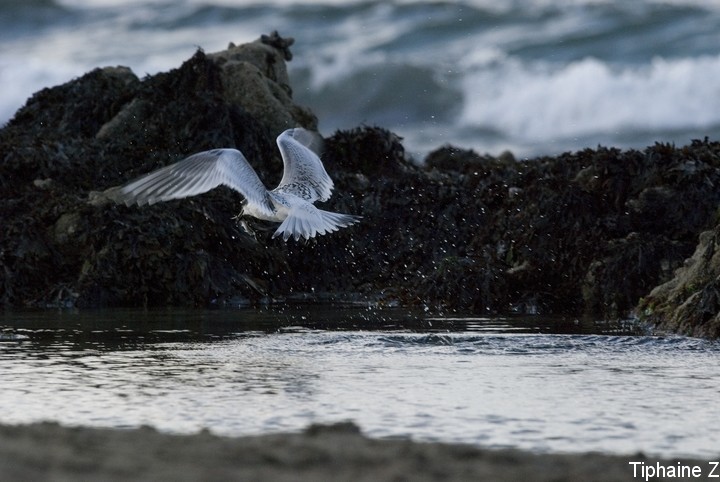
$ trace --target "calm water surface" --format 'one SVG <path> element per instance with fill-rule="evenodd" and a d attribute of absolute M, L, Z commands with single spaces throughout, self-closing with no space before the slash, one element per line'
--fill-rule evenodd
<path fill-rule="evenodd" d="M 717 401 L 720 390 L 720 344 L 691 338 L 635 335 L 631 326 L 609 326 L 588 321 L 529 318 L 436 317 L 394 310 L 305 307 L 270 310 L 196 311 L 25 312 L 0 314 L 0 423 L 26 423 L 48 419 L 69 425 L 132 427 L 147 424 L 165 431 L 185 433 L 207 428 L 218 434 L 237 435 L 300 430 L 309 424 L 353 420 L 370 436 L 409 436 L 420 439 L 547 451 L 594 451 L 717 458 L 720 436 Z"/>

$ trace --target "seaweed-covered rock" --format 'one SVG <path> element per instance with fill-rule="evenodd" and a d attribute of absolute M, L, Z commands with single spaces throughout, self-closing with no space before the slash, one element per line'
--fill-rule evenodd
<path fill-rule="evenodd" d="M 92 193 L 115 185 L 197 151 L 217 147 L 237 147 L 246 154 L 262 177 L 279 178 L 283 168 L 273 138 L 286 127 L 301 125 L 312 129 L 317 121 L 307 110 L 293 104 L 281 81 L 288 46 L 276 35 L 274 46 L 260 40 L 247 45 L 244 52 L 260 51 L 255 60 L 229 71 L 221 53 L 207 56 L 201 50 L 177 69 L 140 80 L 126 68 L 97 69 L 64 85 L 43 90 L 34 95 L 0 132 L 0 215 L 4 221 L 0 236 L 0 298 L 5 306 L 97 306 L 143 304 L 208 304 L 231 297 L 238 300 L 268 297 L 272 278 L 285 268 L 284 257 L 250 237 L 234 217 L 240 210 L 241 196 L 224 188 L 202 198 L 138 209 L 100 202 Z M 257 119 L 235 90 L 242 88 L 247 96 L 273 91 L 283 101 Z M 271 78 L 264 75 L 261 84 L 234 85 L 234 75 L 258 74 L 260 58 L 267 63 L 261 72 L 275 72 Z"/>
<path fill-rule="evenodd" d="M 478 312 L 587 313 L 608 317 L 628 316 L 640 298 L 669 277 L 692 251 L 697 232 L 711 223 L 720 195 L 711 187 L 720 180 L 719 144 L 701 140 L 680 149 L 658 143 L 641 152 L 601 148 L 523 162 L 489 157 L 446 145 L 431 154 L 421 168 L 407 161 L 395 135 L 379 128 L 362 128 L 337 133 L 326 141 L 328 167 L 342 186 L 339 201 L 347 211 L 364 214 L 365 222 L 343 236 L 322 241 L 322 253 L 339 243 L 321 268 L 306 262 L 316 257 L 290 256 L 289 261 L 305 289 L 328 290 L 347 288 L 346 269 L 354 273 L 354 287 L 386 292 L 403 302 L 421 304 L 442 309 L 458 309 Z M 347 264 L 333 268 L 336 259 Z"/>
<path fill-rule="evenodd" d="M 291 40 L 275 34 L 207 56 L 201 50 L 177 69 L 140 80 L 125 68 L 97 69 L 67 84 L 38 92 L 0 132 L 0 296 L 3 306 L 86 306 L 248 303 L 311 296 L 327 299 L 346 296 L 390 300 L 445 310 L 575 314 L 583 312 L 606 317 L 627 316 L 643 296 L 654 321 L 695 334 L 717 335 L 717 301 L 712 262 L 694 282 L 674 281 L 676 288 L 650 292 L 654 286 L 668 281 L 696 246 L 698 233 L 714 228 L 720 192 L 720 144 L 705 139 L 680 148 L 660 143 L 640 151 L 599 148 L 518 162 L 509 153 L 496 158 L 453 146 L 442 146 L 418 164 L 407 157 L 400 137 L 383 128 L 366 126 L 335 133 L 325 140 L 324 163 L 337 188 L 326 209 L 364 216 L 361 224 L 301 244 L 272 238 L 273 224 L 237 218 L 241 195 L 223 187 L 202 196 L 143 207 L 127 207 L 108 202 L 99 192 L 203 149 L 233 146 L 243 151 L 267 186 L 274 186 L 282 175 L 282 162 L 273 139 L 288 126 L 316 127 L 313 113 L 294 104 L 285 62 L 290 59 Z M 714 245 L 705 234 L 701 259 L 713 259 Z"/>
<path fill-rule="evenodd" d="M 263 35 L 258 41 L 237 46 L 231 43 L 225 51 L 209 54 L 208 58 L 220 67 L 226 100 L 233 104 L 240 105 L 258 121 L 266 127 L 270 136 L 275 137 L 288 128 L 299 126 L 317 130 L 317 117 L 308 109 L 294 104 L 291 97 L 292 92 L 285 62 L 292 58 L 289 48 L 295 41 L 291 38 L 281 38 L 276 31 L 268 36 Z"/>
<path fill-rule="evenodd" d="M 696 336 L 716 338 L 720 337 L 720 225 L 716 225 L 714 229 L 701 233 L 694 253 L 677 271 L 671 280 L 654 288 L 638 305 L 638 313 L 641 318 L 654 324 L 665 330 Z"/>
<path fill-rule="evenodd" d="M 327 141 L 324 159 L 329 166 L 360 174 L 374 180 L 383 177 L 394 177 L 414 169 L 413 165 L 406 159 L 404 147 L 401 143 L 402 139 L 393 133 L 385 129 L 374 127 L 360 127 L 347 131 L 339 131 Z"/>

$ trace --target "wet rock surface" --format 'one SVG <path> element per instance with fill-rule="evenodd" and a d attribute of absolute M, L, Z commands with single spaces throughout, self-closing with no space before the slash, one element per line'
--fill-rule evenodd
<path fill-rule="evenodd" d="M 639 152 L 600 147 L 557 156 L 517 161 L 508 152 L 496 158 L 451 146 L 442 146 L 422 160 L 409 159 L 398 136 L 382 128 L 365 126 L 332 134 L 326 141 L 323 161 L 337 188 L 324 209 L 365 216 L 360 224 L 303 244 L 272 239 L 272 226 L 261 221 L 235 219 L 241 208 L 242 196 L 224 187 L 198 197 L 143 207 L 127 207 L 106 201 L 101 192 L 195 152 L 217 147 L 241 149 L 268 187 L 275 187 L 282 174 L 282 162 L 273 140 L 283 129 L 298 126 L 315 129 L 318 121 L 308 109 L 294 104 L 285 66 L 292 40 L 274 35 L 215 54 L 197 53 L 177 69 L 141 79 L 122 67 L 98 69 L 66 84 L 37 92 L 0 132 L 0 298 L 6 307 L 37 306 L 217 305 L 309 298 L 327 300 L 382 300 L 446 310 L 572 314 L 587 313 L 604 317 L 626 317 L 640 300 L 658 285 L 669 281 L 697 247 L 699 234 L 714 227 L 720 198 L 720 144 L 701 139 L 681 148 L 659 143 Z M 710 287 L 702 308 L 716 315 Z M 692 332 L 680 321 L 667 326 Z M 656 322 L 671 311 L 656 310 Z"/>
<path fill-rule="evenodd" d="M 692 257 L 686 260 L 683 266 L 677 270 L 674 277 L 669 281 L 654 288 L 647 296 L 642 298 L 638 307 L 638 312 L 641 318 L 665 330 L 695 336 L 714 338 L 720 337 L 720 248 L 720 225 L 701 234 L 699 243 Z"/>

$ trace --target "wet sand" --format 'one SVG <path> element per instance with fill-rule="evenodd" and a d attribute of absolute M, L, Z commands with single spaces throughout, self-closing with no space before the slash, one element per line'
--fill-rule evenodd
<path fill-rule="evenodd" d="M 0 426 L 0 481 L 42 480 L 63 481 L 162 481 L 218 481 L 241 480 L 296 481 L 432 481 L 436 480 L 491 481 L 617 481 L 644 480 L 634 476 L 630 461 L 643 461 L 654 466 L 659 460 L 638 455 L 616 456 L 597 454 L 539 454 L 515 450 L 488 450 L 470 446 L 433 443 L 418 443 L 402 439 L 373 439 L 366 437 L 352 424 L 309 427 L 304 433 L 267 435 L 235 438 L 222 437 L 206 432 L 190 435 L 168 435 L 150 428 L 128 429 L 66 428 L 53 423 L 41 423 L 25 426 Z M 710 471 L 708 462 L 686 462 L 691 465 L 699 465 L 705 479 Z M 674 478 L 666 480 L 700 480 Z"/>

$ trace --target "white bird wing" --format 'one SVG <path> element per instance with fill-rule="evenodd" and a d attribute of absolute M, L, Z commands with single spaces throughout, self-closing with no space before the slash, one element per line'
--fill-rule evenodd
<path fill-rule="evenodd" d="M 268 215 L 273 215 L 274 209 L 267 190 L 252 167 L 241 152 L 235 149 L 215 149 L 198 153 L 132 181 L 118 190 L 115 195 L 115 200 L 130 205 L 134 203 L 141 205 L 198 195 L 206 192 L 221 185 L 225 185 L 241 193 L 246 199 Z"/>
<path fill-rule="evenodd" d="M 311 148 L 318 148 L 318 135 L 301 128 L 285 130 L 276 140 L 283 159 L 284 165 L 283 177 L 275 190 L 296 195 L 310 202 L 318 200 L 325 201 L 330 198 L 333 187 L 333 183 L 326 171 L 318 155 Z"/>

